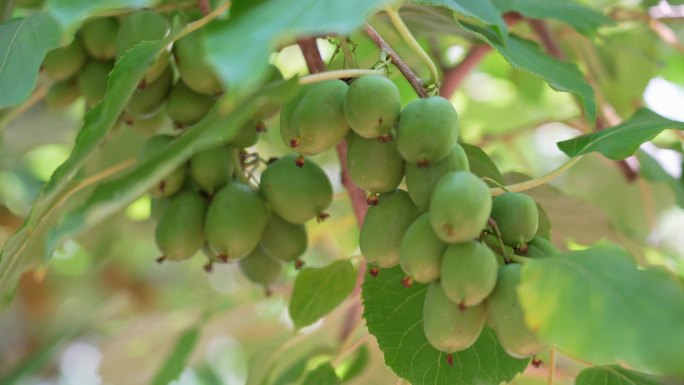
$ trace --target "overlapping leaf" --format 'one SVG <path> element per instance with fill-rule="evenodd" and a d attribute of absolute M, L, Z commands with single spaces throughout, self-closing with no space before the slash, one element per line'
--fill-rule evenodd
<path fill-rule="evenodd" d="M 492 330 L 486 327 L 479 338 L 473 346 L 461 352 L 455 353 L 453 366 L 449 366 L 446 361 L 446 354 L 435 349 L 429 344 L 424 336 L 422 314 L 427 285 L 416 284 L 406 289 L 400 282 L 404 275 L 398 266 L 392 269 L 383 269 L 376 278 L 366 277 L 363 288 L 364 315 L 369 331 L 375 336 L 384 356 L 386 364 L 399 376 L 415 385 L 434 384 L 448 384 L 453 385 L 466 384 L 497 385 L 505 381 L 509 381 L 517 374 L 524 370 L 529 360 L 521 360 L 510 357 L 501 348 Z"/>
<path fill-rule="evenodd" d="M 483 23 L 491 26 L 497 33 L 497 41 L 504 42 L 508 32 L 507 25 L 501 16 L 501 12 L 494 6 L 490 0 L 468 1 L 470 0 L 410 0 L 416 4 L 434 6 L 439 6 L 447 8 L 462 15 L 476 19 Z"/>
<path fill-rule="evenodd" d="M 625 384 L 632 385 L 661 385 L 665 383 L 658 378 L 653 376 L 626 369 L 616 365 L 608 366 L 596 366 L 585 369 L 578 374 L 575 381 L 575 385 L 621 385 Z"/>
<path fill-rule="evenodd" d="M 558 148 L 571 158 L 593 152 L 598 152 L 610 159 L 621 160 L 633 155 L 640 145 L 654 138 L 665 129 L 671 129 L 684 130 L 684 122 L 674 121 L 663 117 L 646 108 L 639 110 L 627 120 L 616 126 L 580 136 L 558 143 Z"/>
<path fill-rule="evenodd" d="M 356 280 L 356 270 L 350 260 L 341 260 L 333 262 L 324 268 L 306 268 L 299 272 L 294 285 L 293 292 L 289 307 L 289 312 L 297 329 L 310 325 L 331 311 L 343 301 L 353 290 Z"/>
<path fill-rule="evenodd" d="M 534 43 L 512 35 L 508 37 L 505 46 L 497 42 L 495 33 L 490 29 L 466 23 L 461 23 L 465 28 L 483 39 L 492 46 L 514 67 L 520 70 L 526 71 L 538 76 L 544 80 L 555 90 L 574 94 L 581 102 L 588 121 L 594 123 L 596 115 L 596 105 L 593 88 L 585 81 L 583 74 L 575 64 L 561 61 L 546 54 Z"/>
<path fill-rule="evenodd" d="M 542 19 L 548 18 L 562 21 L 570 25 L 579 32 L 589 35 L 593 35 L 600 26 L 615 24 L 612 19 L 593 9 L 571 0 L 492 0 L 495 6 L 502 12 L 507 12 L 514 11 L 528 17 Z"/>
<path fill-rule="evenodd" d="M 684 287 L 677 279 L 660 270 L 648 269 L 638 269 L 629 255 L 617 247 L 604 245 L 580 251 L 563 254 L 558 258 L 530 261 L 525 264 L 518 293 L 526 314 L 527 323 L 545 339 L 571 354 L 598 363 L 623 362 L 636 369 L 684 378 L 684 335 L 680 320 L 684 319 Z"/>
<path fill-rule="evenodd" d="M 377 8 L 390 2 L 390 0 L 349 0 L 345 1 L 327 0 L 270 0 L 253 3 L 231 11 L 231 17 L 227 20 L 215 22 L 208 27 L 206 37 L 206 50 L 209 62 L 213 65 L 223 82 L 229 85 L 228 89 L 233 93 L 242 93 L 259 82 L 266 74 L 268 67 L 268 58 L 272 50 L 276 45 L 291 41 L 295 36 L 328 34 L 332 33 L 343 34 L 350 33 L 364 22 L 364 18 Z"/>

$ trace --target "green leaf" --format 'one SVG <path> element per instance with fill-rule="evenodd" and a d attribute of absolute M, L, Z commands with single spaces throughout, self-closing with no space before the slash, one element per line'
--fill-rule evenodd
<path fill-rule="evenodd" d="M 50 229 L 61 213 L 60 211 L 64 206 L 60 200 L 66 199 L 77 186 L 71 179 L 97 147 L 117 121 L 129 99 L 142 78 L 147 68 L 166 44 L 160 41 L 142 42 L 130 50 L 118 61 L 109 77 L 109 83 L 106 95 L 103 101 L 87 113 L 83 124 L 76 138 L 76 142 L 68 159 L 55 171 L 35 202 L 29 215 L 21 229 L 6 242 L 0 254 L 0 290 L 5 304 L 15 285 L 19 273 L 30 264 L 35 262 L 42 257 L 51 255 L 54 245 L 46 249 L 46 243 Z"/>
<path fill-rule="evenodd" d="M 48 252 L 65 239 L 78 233 L 100 222 L 107 217 L 118 212 L 134 200 L 148 191 L 155 182 L 188 160 L 194 153 L 224 144 L 233 139 L 248 120 L 253 116 L 257 109 L 268 103 L 280 103 L 292 96 L 297 87 L 297 79 L 295 78 L 259 90 L 231 108 L 226 109 L 223 105 L 226 99 L 219 100 L 214 108 L 202 120 L 165 148 L 138 165 L 134 170 L 98 186 L 83 205 L 68 213 L 60 224 L 50 232 L 48 242 Z"/>
<path fill-rule="evenodd" d="M 302 384 L 303 385 L 337 385 L 342 383 L 340 379 L 336 376 L 335 370 L 330 363 L 323 363 L 307 374 Z"/>
<path fill-rule="evenodd" d="M 538 229 L 536 235 L 549 240 L 551 239 L 551 230 L 552 224 L 547 212 L 538 202 L 536 203 L 538 210 Z"/>
<path fill-rule="evenodd" d="M 167 42 L 159 41 L 142 42 L 127 52 L 118 60 L 109 76 L 107 91 L 103 101 L 87 113 L 84 120 L 84 124 L 76 137 L 75 144 L 69 157 L 53 174 L 45 188 L 44 193 L 48 196 L 54 191 L 60 188 L 64 181 L 69 180 L 78 170 L 86 159 L 97 147 L 105 137 L 107 133 L 116 123 L 147 69 L 154 61 L 158 54 L 165 46 Z"/>
<path fill-rule="evenodd" d="M 349 381 L 361 374 L 368 365 L 370 359 L 370 355 L 367 346 L 363 345 L 358 348 L 353 356 L 342 361 L 336 368 L 336 373 L 339 373 L 342 381 L 345 382 Z"/>
<path fill-rule="evenodd" d="M 505 185 L 505 181 L 497 167 L 487 154 L 479 147 L 463 143 L 460 143 L 464 150 L 468 158 L 470 169 L 471 172 L 480 177 L 490 178 L 498 183 Z"/>
<path fill-rule="evenodd" d="M 684 183 L 680 180 L 667 173 L 657 161 L 647 153 L 643 151 L 638 151 L 636 155 L 639 162 L 639 172 L 647 180 L 658 183 L 665 183 L 669 185 L 674 194 L 677 205 L 684 208 Z"/>
<path fill-rule="evenodd" d="M 428 343 L 424 335 L 422 315 L 424 299 L 428 286 L 415 283 L 409 288 L 404 288 L 401 282 L 404 275 L 400 267 L 390 269 L 382 269 L 376 278 L 367 277 L 363 284 L 364 315 L 368 329 L 376 338 L 387 365 L 398 375 L 414 385 L 434 384 L 467 385 L 477 384 L 484 385 L 496 385 L 510 380 L 525 369 L 529 360 L 514 359 L 506 354 L 500 346 L 493 332 L 487 326 L 473 346 L 463 351 L 453 354 L 454 362 L 453 366 L 449 366 L 446 361 L 446 354 L 435 349 Z"/>
<path fill-rule="evenodd" d="M 575 64 L 558 60 L 542 52 L 536 44 L 513 35 L 509 35 L 505 46 L 497 42 L 495 33 L 490 29 L 466 23 L 461 23 L 463 27 L 481 38 L 497 50 L 511 65 L 517 69 L 529 72 L 545 80 L 556 91 L 571 93 L 578 97 L 584 109 L 588 122 L 594 123 L 596 116 L 596 106 L 593 89 L 586 81 L 582 73 Z"/>
<path fill-rule="evenodd" d="M 555 19 L 567 23 L 579 32 L 590 36 L 595 34 L 597 29 L 602 26 L 616 24 L 612 19 L 595 10 L 571 0 L 492 0 L 495 6 L 502 12 L 517 12 L 528 17 L 542 19 Z"/>
<path fill-rule="evenodd" d="M 684 130 L 684 122 L 674 121 L 663 117 L 648 109 L 644 108 L 637 111 L 632 117 L 618 125 L 588 134 L 583 135 L 557 143 L 558 148 L 571 158 L 593 152 L 598 152 L 613 160 L 621 160 L 633 155 L 640 145 L 654 138 L 665 129 L 671 129 Z"/>
<path fill-rule="evenodd" d="M 257 84 L 267 73 L 269 56 L 273 48 L 280 44 L 292 42 L 292 37 L 306 35 L 335 34 L 346 35 L 362 25 L 366 16 L 379 7 L 390 2 L 389 0 L 269 0 L 231 11 L 231 17 L 226 20 L 214 22 L 207 27 L 206 39 L 206 49 L 208 60 L 224 83 L 231 85 L 227 88 L 233 93 L 242 93 Z"/>
<path fill-rule="evenodd" d="M 684 288 L 680 282 L 662 270 L 638 269 L 629 254 L 615 246 L 601 245 L 590 249 L 562 254 L 557 258 L 545 260 L 532 260 L 525 264 L 518 293 L 526 315 L 526 320 L 531 328 L 538 331 L 541 336 L 570 354 L 598 363 L 624 362 L 635 369 L 675 376 L 684 377 L 684 338 L 680 320 L 684 319 Z"/>
<path fill-rule="evenodd" d="M 62 26 L 63 30 L 72 33 L 80 24 L 83 21 L 89 17 L 111 11 L 125 9 L 151 8 L 159 4 L 162 0 L 48 0 L 46 8 L 50 13 Z"/>
<path fill-rule="evenodd" d="M 197 344 L 201 332 L 197 326 L 193 326 L 184 332 L 178 339 L 173 349 L 155 375 L 152 381 L 152 385 L 166 385 L 175 380 L 179 377 L 185 368 L 188 358 Z"/>
<path fill-rule="evenodd" d="M 496 32 L 498 36 L 497 41 L 504 42 L 508 33 L 507 25 L 501 16 L 501 12 L 494 6 L 490 0 L 481 0 L 477 1 L 465 0 L 411 0 L 412 3 L 431 6 L 441 6 L 468 17 L 471 17 L 491 26 Z"/>
<path fill-rule="evenodd" d="M 349 260 L 338 260 L 322 268 L 304 268 L 298 274 L 294 284 L 293 292 L 289 307 L 289 312 L 297 329 L 310 325 L 337 307 L 353 290 L 356 280 L 356 269 Z"/>
<path fill-rule="evenodd" d="M 28 98 L 35 87 L 40 66 L 47 52 L 60 46 L 61 30 L 57 21 L 46 12 L 38 12 L 24 19 L 12 20 L 0 26 L 0 67 L 0 109 L 16 105 Z"/>
<path fill-rule="evenodd" d="M 649 375 L 626 369 L 616 365 L 608 366 L 596 366 L 585 369 L 578 374 L 575 381 L 575 385 L 621 385 L 625 384 L 630 385 L 662 385 L 666 383 L 654 376 Z"/>

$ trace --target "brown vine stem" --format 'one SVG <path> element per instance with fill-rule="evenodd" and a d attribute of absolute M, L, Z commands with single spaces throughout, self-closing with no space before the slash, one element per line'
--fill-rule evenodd
<path fill-rule="evenodd" d="M 391 61 L 408 81 L 411 85 L 419 97 L 424 98 L 428 97 L 428 93 L 424 87 L 422 81 L 378 33 L 373 27 L 366 23 L 364 27 L 365 32 L 371 39 L 377 47 L 386 52 Z"/>
<path fill-rule="evenodd" d="M 440 96 L 448 98 L 460 87 L 464 79 L 472 70 L 492 49 L 489 45 L 481 44 L 473 45 L 458 65 L 444 70 L 443 79 L 440 89 Z"/>
<path fill-rule="evenodd" d="M 347 162 L 347 143 L 343 141 L 336 146 L 336 148 L 341 168 L 341 181 L 348 193 L 350 198 L 351 204 L 359 226 L 363 223 L 363 220 L 368 209 L 365 192 L 353 183 L 349 174 Z M 339 340 L 344 342 L 349 338 L 353 330 L 357 320 L 361 315 L 361 302 L 360 298 L 361 288 L 365 274 L 366 266 L 365 261 L 362 260 L 358 265 L 358 271 L 356 283 L 351 296 L 354 302 L 348 311 L 339 335 Z M 313 74 L 321 72 L 325 70 L 325 65 L 320 54 L 315 38 L 304 38 L 298 39 L 298 43 L 308 67 L 309 72 Z"/>
<path fill-rule="evenodd" d="M 564 60 L 564 56 L 555 38 L 544 22 L 541 20 L 532 20 L 530 24 L 541 43 L 550 55 L 560 60 Z M 638 176 L 637 170 L 625 160 L 620 160 L 615 163 L 621 171 L 628 182 L 634 181 Z M 603 119 L 599 116 L 596 121 L 596 131 L 606 128 L 606 125 Z"/>

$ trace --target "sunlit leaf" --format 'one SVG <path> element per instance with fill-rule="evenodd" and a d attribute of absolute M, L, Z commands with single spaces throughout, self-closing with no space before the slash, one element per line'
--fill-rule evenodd
<path fill-rule="evenodd" d="M 616 365 L 609 366 L 598 366 L 590 367 L 581 371 L 578 375 L 575 381 L 575 385 L 621 385 L 625 384 L 632 385 L 662 385 L 667 383 L 654 376 L 649 375 L 626 369 Z"/>

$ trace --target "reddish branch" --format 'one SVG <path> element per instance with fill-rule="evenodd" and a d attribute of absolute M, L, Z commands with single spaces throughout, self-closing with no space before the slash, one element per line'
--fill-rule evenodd
<path fill-rule="evenodd" d="M 479 44 L 474 46 L 473 46 L 459 64 L 451 68 L 444 70 L 442 83 L 440 89 L 440 95 L 448 99 L 461 85 L 465 78 L 472 70 L 492 49 L 489 45 Z"/>
<path fill-rule="evenodd" d="M 364 29 L 366 33 L 374 43 L 377 46 L 382 50 L 386 52 L 391 61 L 408 81 L 420 98 L 424 98 L 428 96 L 427 92 L 424 87 L 422 81 L 395 52 L 389 45 L 377 32 L 373 27 L 368 24 L 365 24 Z"/>
<path fill-rule="evenodd" d="M 197 0 L 197 5 L 200 11 L 203 15 L 208 15 L 211 11 L 211 5 L 209 1 L 210 0 Z"/>
<path fill-rule="evenodd" d="M 366 201 L 366 193 L 353 183 L 349 174 L 347 162 L 347 142 L 340 142 L 336 147 L 342 171 L 341 173 L 342 183 L 349 195 L 352 206 L 359 226 L 363 223 L 363 220 L 368 209 Z M 340 341 L 346 341 L 353 331 L 358 319 L 361 315 L 361 303 L 360 299 L 361 287 L 365 274 L 366 268 L 365 263 L 360 263 L 355 286 L 352 296 L 355 301 L 349 309 L 339 334 Z M 308 67 L 310 73 L 315 73 L 325 71 L 325 64 L 322 59 L 316 43 L 315 38 L 304 38 L 298 40 L 298 44 L 302 52 Z"/>
<path fill-rule="evenodd" d="M 564 56 L 557 43 L 555 38 L 550 31 L 544 22 L 540 20 L 531 20 L 530 24 L 542 44 L 548 53 L 558 59 L 563 60 Z M 637 170 L 625 160 L 617 160 L 616 164 L 623 174 L 627 181 L 634 181 L 638 176 Z M 606 124 L 600 116 L 596 119 L 596 129 L 599 130 L 606 128 Z"/>

